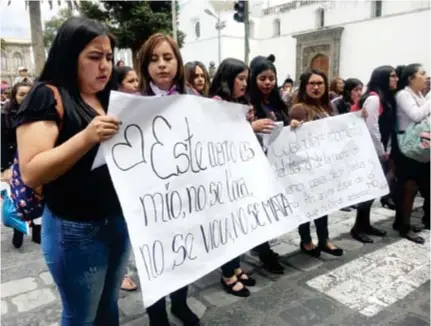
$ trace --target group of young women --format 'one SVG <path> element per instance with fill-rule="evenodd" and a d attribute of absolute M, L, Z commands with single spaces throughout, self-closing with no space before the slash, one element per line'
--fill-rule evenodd
<path fill-rule="evenodd" d="M 91 167 L 100 143 L 118 133 L 120 122 L 116 117 L 106 115 L 110 91 L 115 90 L 149 96 L 168 96 L 172 94 L 193 94 L 253 106 L 247 117 L 255 133 L 270 133 L 277 120 L 297 128 L 301 123 L 331 116 L 335 111 L 329 99 L 327 76 L 317 70 L 302 75 L 295 105 L 289 110 L 281 98 L 277 86 L 277 74 L 273 62 L 264 57 L 256 57 L 249 66 L 237 59 L 224 59 L 211 82 L 204 65 L 198 62 L 187 63 L 184 67 L 178 46 L 172 38 L 160 33 L 152 35 L 143 45 L 138 56 L 137 71 L 127 67 L 113 68 L 113 50 L 116 44 L 110 32 L 103 23 L 81 17 L 73 17 L 66 21 L 59 30 L 51 48 L 44 68 L 38 80 L 14 116 L 22 180 L 30 187 L 43 186 L 45 205 L 42 227 L 42 249 L 46 262 L 61 295 L 63 307 L 61 325 L 119 325 L 118 297 L 130 250 L 127 228 L 107 167 L 102 166 L 92 172 Z M 299 226 L 302 251 L 317 258 L 321 251 L 340 257 L 344 252 L 329 240 L 328 216 L 315 219 L 319 245 L 312 244 L 309 223 Z M 242 269 L 238 257 L 222 266 L 221 285 L 229 294 L 244 297 L 251 295 L 248 287 L 254 286 L 256 281 Z M 170 294 L 171 300 L 171 312 L 187 326 L 199 326 L 199 318 L 192 312 L 187 303 L 188 288 L 184 287 Z M 254 249 L 267 271 L 276 274 L 284 273 L 277 254 L 271 250 L 269 243 L 263 243 Z M 165 298 L 146 309 L 152 326 L 169 326 Z M 377 79 L 387 78 L 385 88 L 376 90 L 384 107 L 396 104 L 386 91 L 394 87 L 391 73 L 384 72 Z M 57 102 L 53 92 L 46 84 L 57 87 L 61 95 L 65 115 L 60 117 L 56 108 Z M 344 100 L 351 103 L 358 98 L 360 92 L 353 89 Z M 364 229 L 356 229 L 357 233 L 378 234 L 369 224 L 369 211 L 368 224 Z M 400 227 L 407 227 L 406 216 L 398 218 Z M 372 101 L 370 95 L 363 105 L 367 107 Z M 369 116 L 374 117 L 371 105 Z M 411 175 L 406 174 L 404 179 L 408 181 Z M 371 91 L 375 85 L 372 76 Z M 388 135 L 382 132 L 381 140 Z M 379 156 L 386 158 L 385 151 Z"/>

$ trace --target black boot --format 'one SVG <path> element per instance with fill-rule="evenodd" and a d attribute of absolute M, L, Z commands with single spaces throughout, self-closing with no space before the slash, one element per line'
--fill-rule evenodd
<path fill-rule="evenodd" d="M 32 241 L 38 244 L 42 243 L 41 242 L 41 225 L 39 225 L 33 224 L 32 229 Z"/>
<path fill-rule="evenodd" d="M 187 299 L 188 287 L 184 287 L 170 294 L 171 300 L 171 310 L 172 314 L 176 317 L 182 322 L 184 326 L 199 326 L 200 322 L 198 316 L 192 312 L 190 308 L 187 303 Z"/>
<path fill-rule="evenodd" d="M 165 298 L 161 299 L 151 306 L 147 308 L 147 312 L 149 317 L 150 326 L 170 326 L 170 325 L 168 317 L 166 310 L 166 303 Z"/>
<path fill-rule="evenodd" d="M 21 247 L 23 243 L 23 239 L 24 233 L 21 232 L 15 229 L 13 229 L 13 234 L 12 243 L 15 248 L 19 248 Z"/>
<path fill-rule="evenodd" d="M 263 264 L 263 268 L 269 272 L 270 273 L 280 275 L 284 273 L 284 268 L 279 262 L 279 255 L 274 252 L 274 251 L 270 250 L 269 251 L 263 254 L 259 254 L 259 258 L 260 260 Z"/>

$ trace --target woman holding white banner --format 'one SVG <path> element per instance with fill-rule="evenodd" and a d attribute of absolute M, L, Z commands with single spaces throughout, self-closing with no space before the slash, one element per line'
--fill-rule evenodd
<path fill-rule="evenodd" d="M 144 96 L 166 96 L 174 94 L 194 94 L 194 92 L 185 86 L 185 76 L 182 58 L 177 44 L 170 36 L 159 33 L 152 35 L 143 45 L 138 54 L 139 62 L 138 61 L 140 79 L 139 88 Z M 188 286 L 186 286 L 170 294 L 171 300 L 171 310 L 172 314 L 182 321 L 185 326 L 197 326 L 200 324 L 199 319 L 190 309 L 187 303 Z M 166 300 L 163 298 L 147 308 L 147 310 L 150 322 L 150 326 L 170 326 L 166 310 Z"/>
<path fill-rule="evenodd" d="M 287 107 L 283 101 L 277 88 L 277 74 L 276 69 L 272 61 L 262 56 L 257 56 L 250 62 L 251 78 L 249 93 L 250 101 L 255 111 L 254 129 L 257 133 L 258 139 L 263 143 L 261 138 L 263 133 L 270 133 L 273 129 L 259 128 L 260 125 L 264 125 L 269 121 L 275 121 L 282 122 L 284 126 L 289 124 L 288 112 Z M 270 247 L 269 243 L 265 242 L 252 250 L 258 254 L 260 260 L 263 264 L 264 269 L 273 274 L 284 274 L 284 268 L 279 262 L 279 256 Z M 264 145 L 264 151 L 267 151 Z"/>
<path fill-rule="evenodd" d="M 209 92 L 209 96 L 215 99 L 238 103 L 248 105 L 248 101 L 246 98 L 249 73 L 249 68 L 243 61 L 231 58 L 223 60 L 218 68 L 213 79 Z M 247 286 L 254 286 L 257 282 L 244 272 L 240 266 L 240 257 L 237 257 L 221 266 L 222 272 L 221 284 L 227 293 L 241 297 L 248 297 L 250 292 Z M 272 121 L 267 125 L 272 127 Z M 250 120 L 253 118 L 249 115 Z"/>
<path fill-rule="evenodd" d="M 313 70 L 309 72 L 303 73 L 300 77 L 300 84 L 298 94 L 290 113 L 290 118 L 293 119 L 306 122 L 325 118 L 334 114 L 333 109 L 329 100 L 328 87 L 328 81 L 326 75 L 322 72 Z M 337 247 L 329 240 L 328 223 L 328 215 L 315 219 L 314 221 L 319 242 L 317 248 L 313 243 L 310 232 L 310 223 L 308 222 L 299 226 L 299 232 L 301 239 L 300 247 L 303 252 L 314 257 L 320 257 L 321 250 L 322 251 L 335 256 L 343 256 L 343 250 Z M 296 126 L 291 123 L 291 128 Z"/>
<path fill-rule="evenodd" d="M 121 207 L 106 165 L 91 170 L 100 143 L 113 137 L 119 130 L 120 121 L 114 117 L 106 115 L 112 83 L 113 51 L 115 43 L 108 28 L 101 22 L 82 17 L 72 17 L 61 26 L 54 40 L 38 83 L 24 100 L 16 116 L 18 153 L 22 179 L 27 186 L 35 189 L 43 185 L 45 207 L 42 218 L 42 249 L 45 260 L 59 291 L 63 307 L 61 321 L 61 326 L 82 325 L 119 325 L 118 297 L 130 250 L 128 231 Z M 56 108 L 57 104 L 53 89 L 57 89 L 62 101 L 64 115 L 60 116 Z"/>

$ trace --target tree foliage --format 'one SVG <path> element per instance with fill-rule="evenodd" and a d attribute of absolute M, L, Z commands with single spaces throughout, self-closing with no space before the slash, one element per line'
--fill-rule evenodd
<path fill-rule="evenodd" d="M 162 32 L 172 35 L 172 22 L 171 1 L 100 1 L 100 3 L 96 3 L 88 1 L 82 1 L 79 6 L 79 10 L 81 14 L 87 17 L 104 21 L 111 29 L 116 38 L 118 48 L 130 48 L 135 56 L 143 43 L 153 34 L 157 32 Z M 179 46 L 182 46 L 186 35 L 179 30 L 177 34 Z M 177 2 L 177 14 L 179 11 L 179 7 Z"/>
<path fill-rule="evenodd" d="M 73 12 L 72 8 L 68 7 L 68 8 L 61 9 L 58 15 L 54 17 L 49 20 L 45 21 L 44 38 L 44 45 L 46 49 L 50 48 L 59 28 L 60 28 L 63 23 L 69 18 L 73 16 Z"/>

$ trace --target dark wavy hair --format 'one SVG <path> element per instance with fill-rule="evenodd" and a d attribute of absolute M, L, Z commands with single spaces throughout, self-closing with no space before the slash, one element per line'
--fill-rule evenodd
<path fill-rule="evenodd" d="M 28 87 L 32 88 L 33 84 L 28 82 L 17 82 L 13 87 L 11 91 L 10 100 L 5 103 L 2 109 L 2 113 L 4 116 L 5 121 L 5 126 L 9 128 L 13 127 L 13 118 L 14 116 L 17 112 L 20 106 L 20 104 L 18 104 L 16 100 L 16 96 L 20 87 Z"/>
<path fill-rule="evenodd" d="M 409 85 L 410 81 L 419 70 L 422 66 L 422 65 L 418 63 L 414 63 L 406 66 L 404 65 L 397 66 L 395 70 L 397 75 L 399 79 L 397 86 L 397 91 L 404 89 L 405 87 Z"/>
<path fill-rule="evenodd" d="M 295 103 L 303 103 L 312 105 L 317 104 L 321 105 L 328 113 L 333 113 L 333 108 L 330 102 L 329 97 L 329 90 L 328 79 L 325 73 L 321 71 L 317 70 L 311 70 L 304 73 L 300 75 L 300 83 L 297 95 L 295 99 Z M 316 104 L 316 101 L 308 96 L 306 92 L 306 88 L 310 79 L 312 75 L 317 75 L 322 77 L 324 81 L 325 90 L 323 95 L 321 99 Z"/>
<path fill-rule="evenodd" d="M 359 86 L 363 86 L 363 84 L 359 79 L 353 78 L 349 78 L 345 80 L 345 82 L 343 92 L 342 94 L 343 100 L 351 104 L 355 104 L 352 101 L 351 97 L 351 93 L 353 90 L 354 89 Z"/>
<path fill-rule="evenodd" d="M 264 71 L 269 70 L 273 71 L 275 75 L 275 86 L 269 95 L 268 99 L 269 105 L 274 112 L 276 116 L 278 121 L 287 121 L 287 108 L 280 96 L 277 85 L 277 73 L 275 67 L 271 61 L 265 58 L 266 59 L 255 60 L 251 68 L 250 80 L 249 95 L 250 101 L 254 108 L 256 117 L 259 119 L 265 118 L 266 116 L 265 112 L 262 105 L 264 97 L 257 84 L 257 79 L 258 75 Z"/>
<path fill-rule="evenodd" d="M 128 66 L 117 66 L 114 68 L 113 75 L 113 90 L 118 90 L 120 89 L 123 82 L 126 77 L 127 74 L 131 71 L 133 71 L 133 68 Z"/>
<path fill-rule="evenodd" d="M 243 103 L 245 104 L 249 101 L 244 97 L 237 99 L 233 98 L 233 91 L 235 80 L 238 74 L 244 71 L 249 69 L 247 65 L 242 61 L 237 59 L 231 58 L 227 58 L 222 61 L 215 74 L 211 85 L 209 91 L 209 96 L 211 97 L 218 96 L 227 101 Z"/>
<path fill-rule="evenodd" d="M 395 110 L 396 104 L 394 96 L 394 91 L 390 89 L 389 84 L 389 80 L 391 73 L 395 71 L 394 67 L 387 65 L 384 66 L 381 66 L 374 69 L 372 73 L 369 81 L 367 85 L 367 90 L 361 98 L 359 102 L 359 107 L 363 108 L 362 107 L 366 99 L 367 99 L 371 92 L 375 92 L 379 95 L 380 101 L 384 108 L 384 109 L 388 109 Z"/>
<path fill-rule="evenodd" d="M 50 49 L 48 56 L 43 69 L 38 79 L 38 82 L 49 83 L 66 90 L 77 103 L 80 107 L 85 105 L 80 95 L 77 76 L 78 64 L 78 57 L 85 47 L 95 38 L 101 36 L 107 36 L 110 40 L 112 51 L 114 51 L 115 45 L 115 41 L 113 36 L 105 24 L 99 21 L 83 17 L 72 17 L 65 21 L 58 31 Z M 112 74 L 111 78 L 104 90 L 98 93 L 97 95 L 103 106 L 107 108 L 109 100 L 109 96 L 112 86 Z M 114 62 L 112 58 L 112 66 Z"/>
<path fill-rule="evenodd" d="M 205 81 L 205 85 L 203 90 L 199 93 L 204 96 L 208 96 L 208 93 L 210 85 L 210 79 L 208 71 L 203 63 L 199 61 L 195 61 L 191 62 L 188 62 L 185 66 L 185 71 L 186 85 L 195 89 L 194 85 L 194 81 L 196 77 L 196 73 L 195 72 L 197 67 L 201 68 L 204 74 Z"/>

